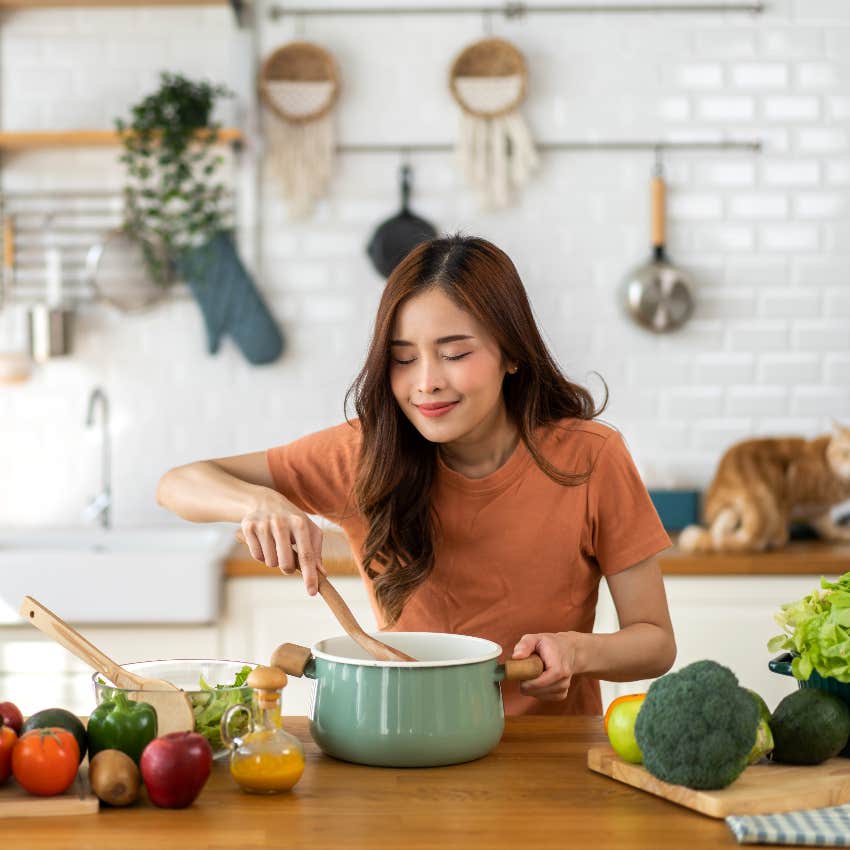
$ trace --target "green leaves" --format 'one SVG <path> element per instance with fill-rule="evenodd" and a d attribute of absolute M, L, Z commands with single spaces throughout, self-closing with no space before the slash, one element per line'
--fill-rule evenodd
<path fill-rule="evenodd" d="M 767 645 L 770 652 L 789 650 L 795 654 L 791 667 L 793 675 L 799 680 L 807 680 L 815 670 L 821 677 L 830 677 L 845 683 L 850 682 L 850 572 L 843 574 L 835 583 L 822 578 L 820 583 L 822 592 L 817 589 L 803 599 L 782 605 L 775 617 L 776 622 L 783 628 L 783 634 L 771 638 Z"/>
<path fill-rule="evenodd" d="M 202 675 L 199 682 L 202 693 L 191 693 L 190 698 L 192 702 L 195 721 L 195 730 L 207 738 L 214 750 L 221 749 L 220 721 L 228 707 L 239 703 L 250 704 L 252 691 L 244 685 L 252 668 L 246 665 L 237 674 L 233 684 L 210 686 Z M 247 721 L 243 720 L 242 724 L 236 734 L 241 734 Z M 241 688 L 237 692 L 234 688 Z"/>
<path fill-rule="evenodd" d="M 213 182 L 217 171 L 225 160 L 219 155 L 213 155 L 212 148 L 218 137 L 219 125 L 210 121 L 216 99 L 233 94 L 225 87 L 204 81 L 194 82 L 179 74 L 162 72 L 159 89 L 131 108 L 131 120 L 115 119 L 115 127 L 122 135 L 124 151 L 119 160 L 127 166 L 128 183 L 125 189 L 125 231 L 140 242 L 150 272 L 154 280 L 163 285 L 173 282 L 177 258 L 182 250 L 206 241 L 217 232 L 228 228 L 227 214 L 223 204 L 226 194 L 223 184 Z"/>

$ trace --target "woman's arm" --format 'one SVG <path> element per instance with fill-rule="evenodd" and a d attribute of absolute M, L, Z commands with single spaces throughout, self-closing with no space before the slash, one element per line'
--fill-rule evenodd
<path fill-rule="evenodd" d="M 321 570 L 322 531 L 310 518 L 276 490 L 264 451 L 235 456 L 196 462 L 174 468 L 163 475 L 158 485 L 156 497 L 159 504 L 184 519 L 194 522 L 233 521 L 240 524 L 241 532 L 253 558 L 271 567 L 279 567 L 285 574 L 292 574 L 300 567 L 309 595 L 315 595 L 318 585 L 317 572 Z M 294 543 L 298 554 L 297 564 L 292 548 Z"/>
<path fill-rule="evenodd" d="M 275 489 L 264 451 L 247 454 L 212 460 L 199 461 L 171 469 L 161 477 L 157 490 L 156 497 L 159 504 L 181 517 L 192 522 L 241 521 L 246 514 L 258 509 L 291 504 Z"/>
<path fill-rule="evenodd" d="M 547 700 L 560 700 L 566 697 L 572 676 L 583 674 L 610 681 L 629 681 L 656 677 L 668 671 L 676 658 L 676 647 L 660 569 L 656 558 L 651 558 L 607 578 L 620 623 L 620 630 L 612 634 L 592 634 L 573 632 L 526 635 L 518 642 L 513 654 L 513 658 L 525 658 L 533 652 L 540 654 L 545 666 L 544 672 L 536 679 L 524 683 L 519 687 L 523 693 Z"/>

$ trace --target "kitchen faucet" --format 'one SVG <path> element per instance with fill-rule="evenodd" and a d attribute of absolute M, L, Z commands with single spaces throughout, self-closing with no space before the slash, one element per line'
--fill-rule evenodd
<path fill-rule="evenodd" d="M 101 490 L 90 502 L 84 512 L 84 517 L 88 520 L 98 519 L 102 528 L 106 529 L 110 528 L 110 510 L 112 502 L 110 482 L 110 448 L 109 425 L 109 405 L 107 397 L 103 389 L 96 386 L 89 395 L 86 427 L 93 427 L 95 418 L 95 409 L 99 402 L 101 413 Z"/>

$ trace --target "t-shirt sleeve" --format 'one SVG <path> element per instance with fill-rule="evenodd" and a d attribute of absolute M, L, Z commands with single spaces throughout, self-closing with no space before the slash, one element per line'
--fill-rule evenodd
<path fill-rule="evenodd" d="M 672 545 L 670 539 L 665 531 L 646 488 L 620 434 L 615 432 L 607 438 L 594 463 L 588 484 L 588 510 L 589 534 L 594 556 L 603 575 L 612 575 L 655 555 Z"/>
<path fill-rule="evenodd" d="M 359 424 L 355 421 L 351 425 L 347 422 L 303 437 L 287 444 L 267 449 L 266 456 L 269 469 L 277 490 L 296 506 L 307 513 L 321 516 L 338 523 L 353 511 L 353 490 L 359 454 L 360 436 Z"/>

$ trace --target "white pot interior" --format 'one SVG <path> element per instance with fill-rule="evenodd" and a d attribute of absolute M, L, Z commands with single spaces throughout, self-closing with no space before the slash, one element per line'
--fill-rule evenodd
<path fill-rule="evenodd" d="M 501 652 L 501 647 L 494 642 L 473 636 L 423 632 L 373 632 L 373 637 L 417 659 L 417 662 L 381 661 L 375 660 L 352 639 L 347 634 L 320 640 L 310 649 L 315 657 L 331 661 L 344 661 L 366 666 L 395 667 L 437 667 L 467 664 L 497 659 Z"/>

